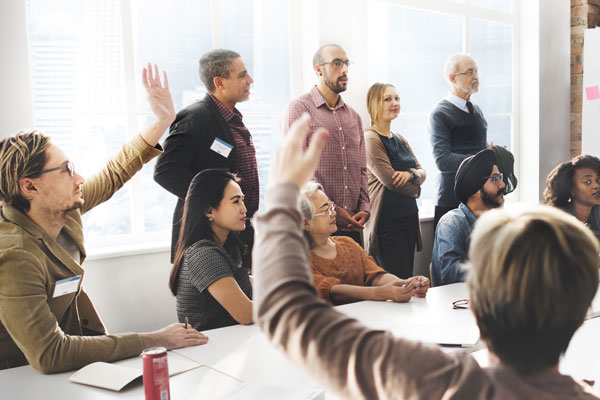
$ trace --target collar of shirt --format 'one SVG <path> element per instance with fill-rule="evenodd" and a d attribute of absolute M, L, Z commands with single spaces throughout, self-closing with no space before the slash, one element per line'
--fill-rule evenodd
<path fill-rule="evenodd" d="M 459 207 L 460 209 L 465 215 L 468 221 L 470 226 L 472 226 L 476 223 L 476 218 L 472 211 L 470 210 L 466 204 L 462 203 L 460 203 Z"/>
<path fill-rule="evenodd" d="M 445 100 L 449 101 L 450 103 L 454 105 L 461 110 L 467 113 L 469 113 L 469 111 L 466 104 L 467 102 L 468 101 L 458 96 L 451 92 L 448 92 L 447 97 L 446 95 Z"/>
<path fill-rule="evenodd" d="M 229 123 L 234 116 L 238 116 L 242 121 L 243 116 L 240 111 L 236 108 L 234 106 L 234 110 L 230 110 L 226 107 L 215 97 L 210 93 L 209 94 L 210 96 L 213 100 L 217 106 L 218 109 L 222 117 Z"/>
<path fill-rule="evenodd" d="M 329 106 L 319 91 L 316 85 L 314 85 L 310 92 L 312 100 L 316 108 L 318 108 L 324 105 L 327 108 L 331 110 L 336 110 L 346 106 L 345 105 L 345 104 L 341 96 L 340 96 L 337 104 L 333 109 L 329 107 Z"/>

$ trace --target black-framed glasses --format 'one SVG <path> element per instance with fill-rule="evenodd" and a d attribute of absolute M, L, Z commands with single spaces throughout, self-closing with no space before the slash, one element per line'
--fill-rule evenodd
<path fill-rule="evenodd" d="M 468 309 L 469 301 L 468 299 L 462 299 L 452 302 L 453 309 Z"/>
<path fill-rule="evenodd" d="M 330 202 L 327 210 L 319 213 L 313 214 L 313 218 L 319 216 L 323 215 L 327 215 L 332 216 L 335 211 L 336 206 L 335 205 L 333 202 Z"/>
<path fill-rule="evenodd" d="M 502 180 L 503 182 L 503 173 L 498 173 L 500 174 L 496 174 L 486 177 L 484 177 L 486 180 L 489 179 L 496 185 L 498 185 Z"/>
<path fill-rule="evenodd" d="M 349 60 L 347 60 L 335 59 L 329 62 L 325 62 L 318 65 L 322 66 L 326 64 L 330 64 L 339 69 L 340 68 L 344 65 L 347 67 L 348 67 L 353 63 Z"/>
<path fill-rule="evenodd" d="M 462 72 L 457 72 L 453 74 L 456 75 L 465 75 L 469 77 L 473 77 L 475 75 L 479 75 L 479 70 L 478 72 L 477 68 L 471 68 L 466 71 Z"/>
<path fill-rule="evenodd" d="M 49 172 L 60 170 L 64 170 L 68 172 L 71 177 L 74 175 L 75 171 L 74 165 L 72 162 L 68 162 L 67 164 L 57 167 L 43 170 L 39 172 L 40 175 Z"/>

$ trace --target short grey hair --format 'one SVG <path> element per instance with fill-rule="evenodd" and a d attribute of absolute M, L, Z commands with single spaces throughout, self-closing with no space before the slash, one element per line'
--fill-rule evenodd
<path fill-rule="evenodd" d="M 315 209 L 311 198 L 317 191 L 324 191 L 323 186 L 317 182 L 313 181 L 309 181 L 301 188 L 300 195 L 298 201 L 298 206 L 304 219 L 312 220 L 315 213 Z M 308 243 L 310 249 L 313 247 L 313 242 L 309 232 L 303 229 L 304 236 Z"/>
<path fill-rule="evenodd" d="M 344 49 L 339 45 L 330 43 L 331 44 L 326 44 L 320 47 L 315 53 L 313 57 L 313 68 L 318 65 L 322 64 L 324 62 L 322 54 L 324 50 L 325 49 L 329 47 L 335 47 L 342 50 Z"/>
<path fill-rule="evenodd" d="M 213 93 L 216 89 L 213 79 L 216 77 L 228 78 L 230 76 L 232 60 L 241 57 L 239 53 L 231 50 L 221 49 L 213 49 L 202 56 L 199 61 L 199 70 L 200 78 L 209 92 Z"/>
<path fill-rule="evenodd" d="M 466 56 L 470 57 L 470 54 L 466 53 L 456 53 L 449 55 L 444 65 L 443 71 L 445 79 L 450 86 L 452 84 L 449 78 L 450 75 L 458 72 L 458 66 L 462 58 Z"/>

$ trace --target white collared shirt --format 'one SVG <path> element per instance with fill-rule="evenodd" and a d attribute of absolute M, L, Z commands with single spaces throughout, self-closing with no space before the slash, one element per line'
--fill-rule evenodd
<path fill-rule="evenodd" d="M 448 101 L 464 112 L 469 113 L 468 107 L 466 105 L 467 100 L 464 99 L 458 96 L 451 92 L 448 92 L 447 96 L 444 99 Z"/>

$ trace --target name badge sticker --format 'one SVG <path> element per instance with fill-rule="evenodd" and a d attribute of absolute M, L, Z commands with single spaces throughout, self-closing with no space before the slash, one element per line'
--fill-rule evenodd
<path fill-rule="evenodd" d="M 215 138 L 215 139 L 210 148 L 210 149 L 223 156 L 226 158 L 228 157 L 230 153 L 233 148 L 233 146 L 226 142 L 218 138 Z"/>
<path fill-rule="evenodd" d="M 68 278 L 57 281 L 56 280 L 55 289 L 53 294 L 53 298 L 76 292 L 79 288 L 81 280 L 81 276 L 77 276 Z"/>

